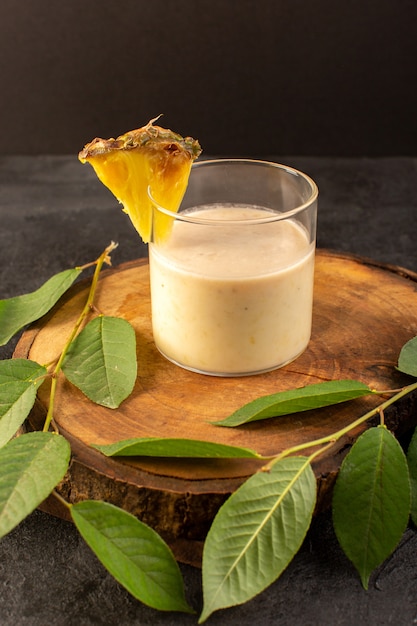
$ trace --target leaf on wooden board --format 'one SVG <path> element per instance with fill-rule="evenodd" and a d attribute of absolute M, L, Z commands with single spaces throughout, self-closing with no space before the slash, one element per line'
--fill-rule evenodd
<path fill-rule="evenodd" d="M 357 440 L 343 462 L 335 485 L 333 497 L 333 523 L 337 538 L 343 550 L 358 571 L 363 587 L 367 590 L 370 575 L 394 550 L 407 526 L 410 509 L 410 484 L 406 458 L 397 440 L 383 425 L 366 430 Z"/>
<path fill-rule="evenodd" d="M 98 450 L 107 456 L 141 456 L 164 457 L 195 458 L 264 458 L 251 449 L 212 442 L 198 440 L 175 438 L 133 438 L 109 444 L 102 445 L 98 444 L 91 444 L 92 447 Z"/>
<path fill-rule="evenodd" d="M 111 504 L 100 501 L 87 501 L 71 505 L 72 519 L 83 538 L 112 576 L 137 599 L 153 608 L 166 611 L 179 611 L 189 613 L 193 612 L 185 598 L 182 578 L 178 565 L 169 548 L 156 532 L 129 513 Z"/>
<path fill-rule="evenodd" d="M 73 283 L 82 271 L 82 268 L 73 268 L 61 272 L 53 276 L 49 279 L 39 288 L 36 291 L 7 299 L 0 300 L 0 345 L 4 345 L 19 331 L 24 327 L 46 314 Z"/>
<path fill-rule="evenodd" d="M 42 383 L 47 372 L 46 368 L 33 361 L 24 359 L 12 359 L 0 361 L 0 447 L 7 443 L 14 435 L 25 420 L 33 406 L 36 396 L 36 392 L 41 383 Z"/>
<path fill-rule="evenodd" d="M 414 337 L 405 344 L 402 348 L 399 355 L 397 369 L 402 372 L 409 375 L 417 377 L 417 337 Z"/>
<path fill-rule="evenodd" d="M 0 537 L 4 536 L 22 521 L 29 514 L 42 503 L 64 476 L 68 467 L 70 456 L 70 445 L 62 436 L 48 432 L 34 432 L 18 436 L 0 449 Z"/>
<path fill-rule="evenodd" d="M 92 401 L 109 408 L 117 408 L 132 392 L 136 380 L 137 370 L 135 332 L 130 323 L 123 319 L 104 315 L 93 319 L 85 327 L 72 343 L 64 360 L 62 369 L 69 381 L 77 387 Z"/>
<path fill-rule="evenodd" d="M 270 472 L 259 472 L 251 477 L 226 501 L 217 514 L 205 541 L 202 569 L 204 605 L 199 624 L 203 622 L 216 610 L 244 603 L 262 591 L 279 577 L 299 549 L 310 525 L 316 499 L 316 480 L 307 457 L 289 457 L 276 463 Z"/>
<path fill-rule="evenodd" d="M 339 381 L 328 381 L 260 397 L 246 404 L 226 418 L 212 423 L 216 425 L 231 427 L 238 426 L 253 421 L 282 416 L 336 404 L 374 393 L 366 384 L 353 380 L 341 380 Z"/>
<path fill-rule="evenodd" d="M 411 490 L 411 518 L 415 526 L 417 526 L 417 427 L 413 434 L 407 450 L 407 460 L 409 471 L 410 482 Z"/>

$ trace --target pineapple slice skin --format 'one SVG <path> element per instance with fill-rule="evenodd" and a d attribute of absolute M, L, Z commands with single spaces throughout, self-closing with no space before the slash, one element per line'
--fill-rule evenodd
<path fill-rule="evenodd" d="M 123 134 L 116 138 L 105 139 L 96 138 L 84 146 L 77 156 L 82 163 L 90 163 L 100 181 L 107 186 L 123 206 L 123 210 L 129 215 L 133 225 L 145 243 L 150 242 L 152 235 L 152 215 L 153 207 L 148 195 L 148 188 L 151 188 L 154 199 L 161 205 L 173 212 L 177 212 L 187 186 L 192 164 L 202 151 L 198 141 L 190 137 L 184 138 L 170 130 L 152 124 L 156 120 L 151 120 L 146 126 Z"/>
<path fill-rule="evenodd" d="M 116 150 L 145 149 L 151 151 L 164 151 L 170 154 L 178 154 L 184 152 L 188 152 L 191 159 L 194 160 L 201 154 L 202 150 L 199 142 L 191 137 L 183 137 L 169 129 L 154 125 L 153 123 L 158 117 L 148 122 L 145 126 L 125 133 L 116 138 L 104 139 L 97 137 L 85 145 L 78 155 L 81 162 L 85 162 L 98 155 L 107 153 Z"/>

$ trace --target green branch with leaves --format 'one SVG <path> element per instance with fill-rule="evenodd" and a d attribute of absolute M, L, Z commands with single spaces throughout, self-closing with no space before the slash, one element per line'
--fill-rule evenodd
<path fill-rule="evenodd" d="M 329 381 L 265 396 L 248 403 L 226 418 L 214 423 L 219 427 L 236 428 L 243 424 L 338 404 L 368 395 L 381 395 L 385 398 L 374 408 L 345 427 L 316 440 L 294 446 L 269 457 L 263 457 L 254 450 L 211 442 L 186 439 L 140 438 L 93 446 L 106 456 L 140 456 L 190 458 L 256 458 L 264 460 L 263 467 L 242 484 L 219 509 L 205 540 L 202 565 L 203 605 L 198 621 L 203 624 L 214 611 L 245 603 L 277 580 L 299 550 L 309 529 L 316 504 L 317 483 L 312 467 L 313 462 L 345 434 L 379 416 L 378 426 L 368 426 L 356 441 L 342 463 L 333 492 L 332 512 L 334 529 L 342 550 L 354 565 L 365 590 L 372 573 L 396 548 L 410 520 L 417 524 L 417 433 L 413 435 L 406 454 L 384 424 L 384 411 L 403 397 L 417 390 L 417 381 L 397 390 L 376 391 L 358 380 Z M 71 457 L 70 446 L 54 422 L 58 377 L 64 376 L 94 403 L 115 409 L 132 393 L 137 374 L 135 331 L 127 321 L 96 310 L 94 302 L 100 273 L 104 264 L 111 264 L 110 256 L 117 244 L 111 243 L 95 262 L 56 274 L 34 292 L 0 301 L 0 345 L 4 345 L 21 330 L 50 311 L 86 268 L 93 266 L 94 272 L 86 302 L 56 362 L 41 364 L 25 359 L 0 360 L 0 537 L 4 537 L 53 492 L 67 509 L 80 534 L 112 576 L 138 600 L 157 610 L 195 613 L 187 601 L 180 569 L 169 547 L 154 530 L 129 513 L 109 503 L 89 500 L 73 504 L 65 501 L 55 490 L 67 472 Z M 33 407 L 39 387 L 48 379 L 50 383 L 48 410 L 42 432 L 26 432 L 23 426 Z M 398 359 L 397 370 L 417 378 L 417 336 L 403 346 Z"/>

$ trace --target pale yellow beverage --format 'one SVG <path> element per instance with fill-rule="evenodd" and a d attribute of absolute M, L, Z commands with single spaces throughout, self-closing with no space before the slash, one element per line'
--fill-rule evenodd
<path fill-rule="evenodd" d="M 170 235 L 163 244 L 149 244 L 151 283 L 152 319 L 154 339 L 158 348 L 169 360 L 194 371 L 225 376 L 246 375 L 274 369 L 293 360 L 304 351 L 310 339 L 311 329 L 315 243 L 301 224 L 291 219 L 283 219 L 267 209 L 250 205 L 225 204 L 202 206 L 185 210 L 186 221 L 175 220 Z"/>

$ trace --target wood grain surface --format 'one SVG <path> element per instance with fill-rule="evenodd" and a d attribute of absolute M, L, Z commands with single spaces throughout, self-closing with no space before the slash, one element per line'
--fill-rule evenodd
<path fill-rule="evenodd" d="M 101 498 L 125 508 L 156 529 L 169 542 L 178 560 L 196 565 L 200 564 L 202 542 L 219 507 L 239 485 L 263 464 L 257 460 L 181 460 L 146 458 L 108 459 L 90 447 L 92 443 L 104 444 L 135 437 L 186 437 L 249 447 L 264 455 L 273 455 L 289 447 L 327 435 L 345 426 L 380 402 L 379 397 L 367 397 L 336 406 L 258 422 L 234 429 L 222 428 L 209 423 L 223 418 L 247 402 L 263 395 L 323 381 L 350 378 L 360 380 L 379 390 L 398 388 L 411 381 L 395 369 L 401 345 L 417 334 L 417 275 L 404 269 L 378 264 L 365 259 L 318 249 L 316 263 L 312 338 L 306 351 L 294 362 L 280 369 L 262 375 L 234 378 L 210 377 L 186 371 L 169 362 L 159 354 L 153 342 L 151 326 L 148 264 L 146 260 L 138 260 L 104 272 L 99 283 L 96 304 L 101 313 L 124 317 L 134 326 L 137 338 L 138 376 L 133 394 L 116 410 L 95 405 L 62 377 L 59 383 L 54 419 L 60 431 L 71 443 L 73 456 L 70 469 L 58 491 L 71 502 L 87 498 Z M 25 332 L 17 345 L 14 356 L 48 364 L 58 356 L 86 299 L 90 282 L 82 281 L 75 285 L 49 314 Z M 341 440 L 314 463 L 318 484 L 318 509 L 328 506 L 332 488 L 341 460 L 363 427 Z M 415 397 L 409 396 L 386 413 L 386 423 L 399 437 L 417 423 Z M 41 429 L 48 405 L 48 386 L 43 385 L 27 425 L 28 429 Z M 51 496 L 42 509 L 64 517 L 66 513 Z"/>

